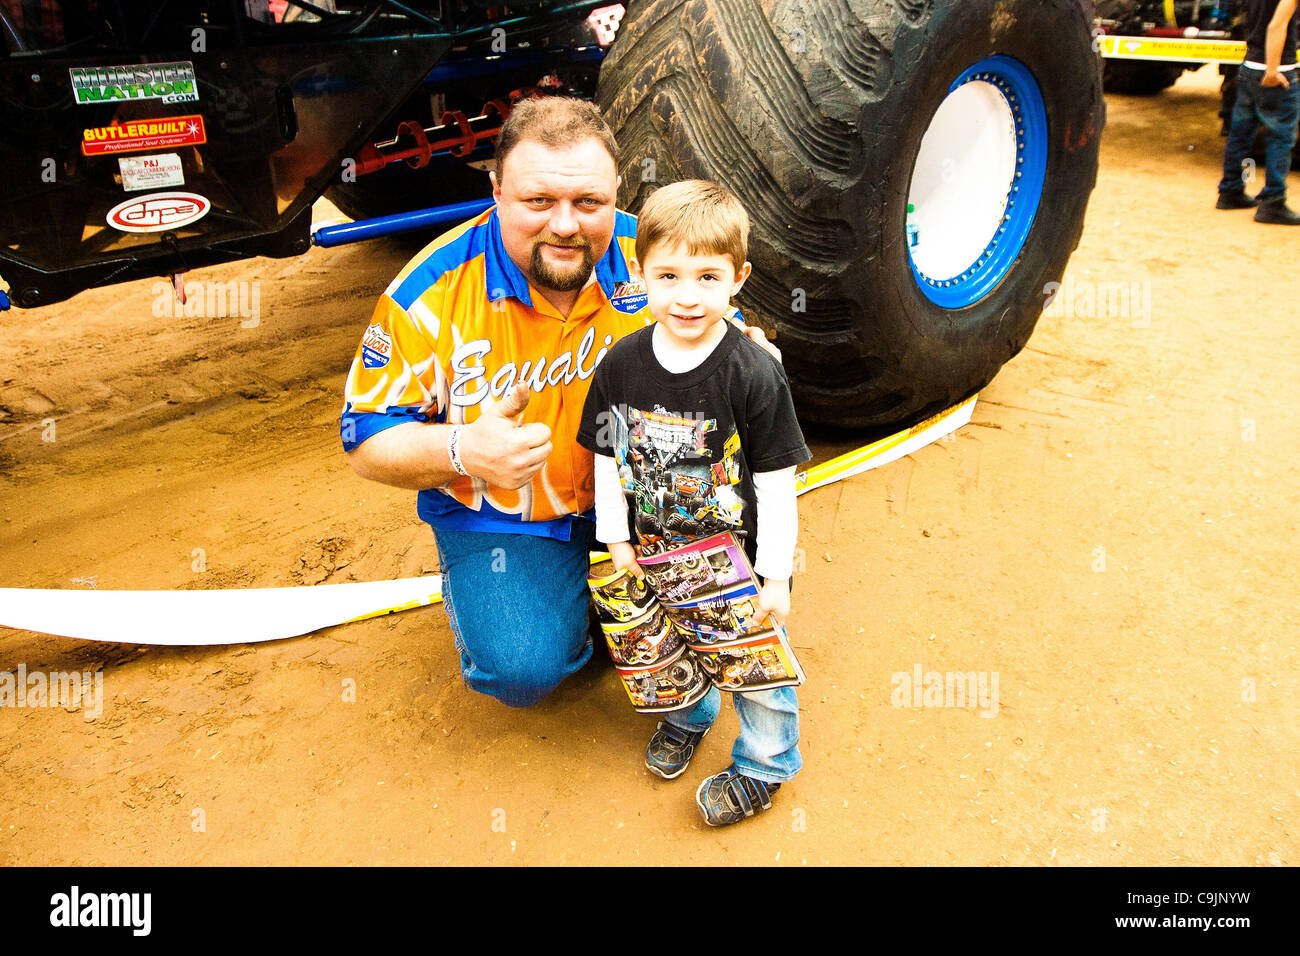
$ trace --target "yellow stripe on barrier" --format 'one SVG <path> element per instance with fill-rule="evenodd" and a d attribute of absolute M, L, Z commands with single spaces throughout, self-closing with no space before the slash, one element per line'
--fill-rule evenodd
<path fill-rule="evenodd" d="M 361 621 L 403 611 L 436 604 L 442 602 L 441 585 L 441 574 L 427 576 L 430 584 L 434 589 L 425 597 L 411 600 L 402 604 L 361 614 L 341 622 L 345 624 Z"/>
<path fill-rule="evenodd" d="M 798 477 L 796 487 L 799 495 L 833 482 L 845 479 L 890 462 L 949 434 L 969 421 L 978 397 L 974 395 L 966 401 L 944 411 L 906 430 L 813 467 Z"/>
<path fill-rule="evenodd" d="M 1134 60 L 1240 64 L 1245 57 L 1246 43 L 1239 41 L 1187 39 L 1159 37 L 1132 37 L 1113 35 L 1099 36 L 1102 55 L 1107 58 Z"/>

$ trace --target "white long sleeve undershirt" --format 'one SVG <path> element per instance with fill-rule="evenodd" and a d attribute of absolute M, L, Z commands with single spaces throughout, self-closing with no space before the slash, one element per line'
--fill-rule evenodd
<path fill-rule="evenodd" d="M 594 491 L 596 518 L 596 539 L 605 544 L 629 541 L 630 535 L 626 502 L 620 480 L 616 461 L 612 456 L 596 453 L 594 465 Z"/>
<path fill-rule="evenodd" d="M 798 523 L 796 497 L 796 465 L 773 472 L 754 473 L 753 477 L 756 499 L 756 512 L 759 531 L 754 572 L 766 579 L 785 580 L 791 577 L 798 532 Z"/>
<path fill-rule="evenodd" d="M 753 474 L 757 524 L 761 532 L 758 539 L 755 572 L 765 579 L 786 580 L 791 576 L 798 529 L 795 478 L 797 467 Z M 607 544 L 629 540 L 627 508 L 615 458 L 597 453 L 595 457 L 595 504 L 597 520 L 596 539 Z M 656 328 L 651 338 L 655 359 L 670 373 L 683 374 L 697 368 L 718 345 L 702 350 L 685 350 L 672 348 Z"/>

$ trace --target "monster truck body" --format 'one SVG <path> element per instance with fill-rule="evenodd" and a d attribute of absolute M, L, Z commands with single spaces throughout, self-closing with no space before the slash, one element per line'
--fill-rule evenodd
<path fill-rule="evenodd" d="M 748 320 L 777 335 L 804 422 L 881 433 L 922 420 L 981 389 L 1024 344 L 1079 238 L 1095 174 L 1104 110 L 1091 0 L 633 0 L 626 4 L 550 0 L 161 0 L 157 3 L 0 1 L 0 154 L 7 181 L 0 199 L 0 307 L 40 308 L 98 286 L 179 273 L 252 256 L 294 257 L 319 244 L 413 228 L 445 228 L 487 206 L 493 138 L 518 98 L 544 92 L 599 101 L 620 142 L 621 206 L 634 212 L 657 184 L 692 175 L 717 179 L 736 191 L 751 213 L 754 274 L 738 301 Z M 358 222 L 341 230 L 311 230 L 311 206 L 324 193 Z"/>

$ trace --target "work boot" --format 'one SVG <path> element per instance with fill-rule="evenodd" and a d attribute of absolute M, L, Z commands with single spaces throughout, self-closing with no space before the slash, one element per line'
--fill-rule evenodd
<path fill-rule="evenodd" d="M 1285 199 L 1260 203 L 1254 218 L 1256 222 L 1268 224 L 1275 224 L 1295 226 L 1300 224 L 1300 216 L 1287 206 Z"/>
<path fill-rule="evenodd" d="M 1233 210 L 1258 207 L 1259 203 L 1257 199 L 1247 196 L 1243 189 L 1228 191 L 1221 191 L 1215 208 L 1222 210 Z"/>

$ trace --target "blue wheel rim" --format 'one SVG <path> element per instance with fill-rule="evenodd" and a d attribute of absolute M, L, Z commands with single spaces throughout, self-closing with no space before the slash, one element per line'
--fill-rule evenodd
<path fill-rule="evenodd" d="M 1013 115 L 1017 148 L 1016 169 L 1003 218 L 992 238 L 970 266 L 954 278 L 933 279 L 919 269 L 908 246 L 909 261 L 917 286 L 930 301 L 946 309 L 962 309 L 976 304 L 992 293 L 1013 268 L 1025 245 L 1041 205 L 1048 155 L 1048 125 L 1045 105 L 1037 80 L 1024 64 L 1009 56 L 997 55 L 980 61 L 963 72 L 949 88 L 949 95 L 967 83 L 980 81 L 992 84 L 1002 93 Z"/>

